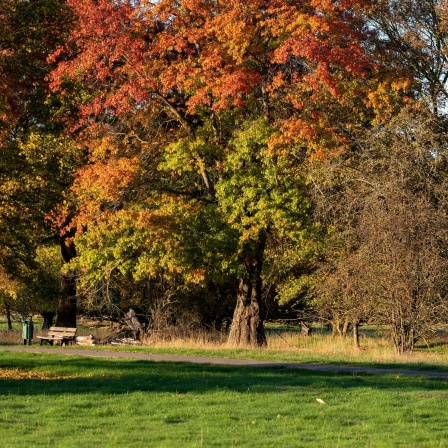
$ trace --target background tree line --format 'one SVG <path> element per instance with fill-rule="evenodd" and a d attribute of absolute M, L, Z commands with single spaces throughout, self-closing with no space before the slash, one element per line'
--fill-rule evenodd
<path fill-rule="evenodd" d="M 172 323 L 183 321 L 219 327 L 224 318 L 233 317 L 228 342 L 238 345 L 267 345 L 262 320 L 280 306 L 290 310 L 307 309 L 327 320 L 343 335 L 351 324 L 356 342 L 358 325 L 368 322 L 389 324 L 397 352 L 411 352 L 417 340 L 446 320 L 446 277 L 447 255 L 446 160 L 447 5 L 445 1 L 302 1 L 258 0 L 217 2 L 213 0 L 157 1 L 61 0 L 0 0 L 0 127 L 2 156 L 0 162 L 0 252 L 1 298 L 5 311 L 41 312 L 50 323 L 56 310 L 58 325 L 75 326 L 77 309 L 115 319 L 131 306 L 154 321 L 162 314 Z"/>

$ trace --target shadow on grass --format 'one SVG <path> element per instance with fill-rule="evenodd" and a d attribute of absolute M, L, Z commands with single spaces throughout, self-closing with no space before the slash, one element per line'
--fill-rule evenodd
<path fill-rule="evenodd" d="M 0 395 L 46 395 L 98 393 L 108 395 L 117 395 L 135 392 L 188 394 L 204 394 L 213 391 L 231 391 L 243 394 L 280 393 L 294 388 L 344 390 L 359 388 L 369 388 L 404 392 L 448 389 L 448 381 L 443 379 L 389 375 L 356 374 L 320 372 L 269 367 L 270 368 L 200 365 L 185 363 L 172 363 L 131 360 L 117 360 L 84 358 L 50 357 L 43 355 L 26 356 L 15 354 L 1 354 L 0 359 L 0 368 L 20 371 L 49 372 L 54 375 L 71 376 L 63 379 L 14 379 L 0 380 Z"/>
<path fill-rule="evenodd" d="M 267 366 L 271 367 L 272 363 L 301 364 L 316 364 L 349 367 L 376 368 L 382 369 L 436 372 L 448 373 L 448 364 L 436 364 L 424 361 L 416 362 L 408 362 L 407 356 L 403 356 L 403 362 L 393 361 L 389 362 L 385 361 L 368 361 L 360 359 L 354 360 L 326 358 L 310 356 L 290 357 L 286 356 L 282 353 L 276 353 L 275 351 L 265 350 L 258 351 L 247 349 L 221 349 L 217 350 L 209 349 L 162 348 L 152 347 L 141 347 L 98 346 L 76 346 L 76 355 L 81 355 L 85 352 L 86 356 L 90 356 L 89 351 L 98 352 L 107 352 L 107 356 L 113 357 L 123 353 L 132 353 L 154 355 L 164 355 L 204 357 L 210 357 L 261 361 L 265 361 Z M 437 343 L 432 350 L 444 353 L 446 348 L 443 344 L 439 346 Z M 429 349 L 427 344 L 424 346 L 416 346 L 416 352 L 424 353 Z M 45 345 L 44 349 L 60 351 L 62 347 Z M 19 344 L 10 344 L 0 343 L 0 352 L 2 351 L 1 347 L 17 347 Z M 20 343 L 19 348 L 23 348 Z"/>

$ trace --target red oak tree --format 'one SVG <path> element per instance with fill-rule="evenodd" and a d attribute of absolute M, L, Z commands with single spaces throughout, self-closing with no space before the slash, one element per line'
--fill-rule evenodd
<path fill-rule="evenodd" d="M 79 111 L 72 123 L 89 152 L 90 164 L 80 170 L 73 193 L 76 211 L 70 225 L 77 230 L 78 243 L 84 247 L 79 261 L 104 274 L 104 268 L 129 272 L 138 277 L 153 274 L 159 268 L 185 274 L 187 281 L 201 281 L 220 269 L 215 256 L 222 254 L 232 261 L 240 283 L 230 340 L 234 344 L 265 345 L 261 306 L 262 270 L 267 240 L 276 233 L 300 243 L 306 230 L 308 204 L 304 192 L 305 186 L 302 162 L 308 157 L 321 157 L 345 147 L 350 129 L 365 121 L 368 76 L 374 68 L 363 50 L 363 24 L 357 12 L 365 2 L 361 0 L 329 1 L 250 0 L 246 1 L 186 0 L 136 1 L 68 0 L 78 14 L 78 25 L 65 46 L 60 47 L 52 59 L 60 61 L 52 76 L 52 87 L 79 102 Z M 190 229 L 193 222 L 201 222 L 202 233 Z M 120 230 L 114 233 L 111 222 Z"/>

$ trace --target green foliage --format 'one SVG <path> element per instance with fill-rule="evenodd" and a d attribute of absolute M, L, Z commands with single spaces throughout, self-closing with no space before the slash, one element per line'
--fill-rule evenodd
<path fill-rule="evenodd" d="M 164 151 L 163 160 L 159 165 L 159 170 L 170 172 L 179 176 L 193 171 L 199 175 L 206 167 L 206 160 L 211 158 L 218 158 L 220 151 L 219 146 L 210 142 L 206 135 L 205 138 L 199 137 L 193 141 L 189 138 L 183 138 L 167 146 Z"/>
<path fill-rule="evenodd" d="M 252 239 L 256 239 L 261 232 L 274 231 L 280 236 L 298 239 L 303 231 L 305 222 L 309 209 L 309 203 L 304 194 L 304 179 L 289 166 L 285 160 L 271 152 L 268 145 L 269 138 L 275 130 L 263 118 L 245 126 L 229 143 L 230 151 L 225 161 L 223 179 L 218 182 L 216 187 L 218 200 L 223 214 L 231 226 L 240 232 L 240 241 L 244 242 Z"/>
<path fill-rule="evenodd" d="M 0 295 L 0 308 L 26 315 L 33 313 L 51 312 L 56 310 L 58 301 L 60 297 L 60 271 L 61 265 L 59 245 L 42 245 L 36 248 L 36 254 L 31 267 L 23 266 L 19 277 L 16 272 L 14 276 L 3 272 L 1 276 Z"/>
<path fill-rule="evenodd" d="M 38 247 L 37 252 L 36 261 L 38 264 L 38 271 L 34 273 L 27 286 L 32 302 L 31 311 L 39 313 L 46 312 L 53 312 L 57 309 L 57 305 L 61 294 L 60 288 L 61 266 L 61 260 L 59 243 L 51 245 L 43 245 Z"/>
<path fill-rule="evenodd" d="M 305 177 L 307 168 L 291 160 L 288 154 L 277 153 L 270 148 L 270 137 L 276 132 L 276 128 L 263 119 L 247 123 L 229 142 L 229 151 L 224 163 L 223 176 L 216 185 L 217 197 L 222 215 L 233 229 L 238 230 L 239 254 L 247 253 L 262 234 L 266 234 L 268 239 L 262 274 L 266 289 L 273 286 L 277 300 L 284 304 L 303 301 L 306 282 L 302 276 L 313 268 L 310 259 L 318 249 L 316 235 L 318 227 L 310 220 L 311 206 L 308 196 Z"/>
<path fill-rule="evenodd" d="M 45 218 L 62 198 L 62 190 L 70 181 L 77 159 L 72 157 L 73 148 L 68 139 L 58 138 L 62 125 L 52 117 L 57 102 L 55 95 L 48 95 L 48 75 L 53 66 L 46 59 L 62 41 L 70 30 L 73 17 L 65 3 L 57 0 L 40 0 L 33 2 L 24 2 L 12 0 L 1 0 L 0 27 L 1 54 L 0 61 L 0 75 L 2 82 L 0 89 L 0 147 L 2 155 L 0 162 L 0 265 L 11 274 L 22 277 L 27 269 L 37 269 L 35 262 L 35 249 L 50 231 Z"/>

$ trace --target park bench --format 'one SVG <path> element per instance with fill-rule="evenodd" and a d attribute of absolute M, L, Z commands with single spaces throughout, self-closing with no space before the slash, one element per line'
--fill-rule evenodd
<path fill-rule="evenodd" d="M 54 343 L 59 344 L 63 346 L 67 344 L 68 342 L 72 343 L 75 339 L 76 334 L 77 330 L 76 328 L 58 327 L 50 327 L 46 336 L 37 336 L 40 340 L 40 346 L 44 341 L 51 345 L 54 345 Z"/>

